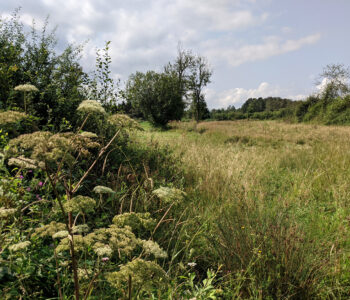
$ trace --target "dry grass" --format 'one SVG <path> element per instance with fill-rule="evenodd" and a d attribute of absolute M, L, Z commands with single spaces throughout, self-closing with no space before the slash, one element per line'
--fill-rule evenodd
<path fill-rule="evenodd" d="M 300 296 L 337 297 L 349 288 L 350 272 L 349 218 L 350 212 L 349 200 L 350 192 L 350 127 L 330 127 L 313 125 L 280 123 L 272 121 L 229 121 L 225 122 L 202 122 L 197 127 L 197 131 L 193 131 L 193 123 L 173 123 L 172 130 L 165 132 L 142 132 L 143 138 L 156 140 L 162 144 L 170 146 L 182 155 L 182 161 L 187 173 L 188 191 L 194 198 L 193 215 L 199 215 L 210 223 L 217 243 L 214 247 L 221 257 L 227 256 L 222 261 L 232 273 L 234 267 L 247 268 L 256 257 L 256 247 L 260 246 L 267 255 L 261 262 L 270 269 L 268 276 L 257 265 L 251 275 L 256 279 L 255 289 L 262 288 L 268 290 L 269 295 L 280 295 L 291 292 L 283 284 L 299 286 L 299 290 L 293 292 Z M 249 228 L 249 233 L 233 233 L 240 228 Z M 292 283 L 292 273 L 298 274 L 299 279 Z M 273 277 L 276 271 L 276 279 L 268 283 L 267 278 Z M 275 268 L 282 265 L 283 273 Z M 291 232 L 295 232 L 295 238 L 291 237 Z M 234 249 L 235 256 L 228 249 Z M 274 257 L 273 262 L 266 257 Z M 241 263 L 233 263 L 236 258 Z M 282 279 L 289 282 L 281 284 Z"/>

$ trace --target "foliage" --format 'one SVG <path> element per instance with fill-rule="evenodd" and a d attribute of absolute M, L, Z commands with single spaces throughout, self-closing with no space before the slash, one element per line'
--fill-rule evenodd
<path fill-rule="evenodd" d="M 90 74 L 86 74 L 84 80 L 84 84 L 82 88 L 82 91 L 85 97 L 89 99 L 96 99 L 102 104 L 103 108 L 110 112 L 114 110 L 116 106 L 118 99 L 118 83 L 111 76 L 111 65 L 112 61 L 111 57 L 109 53 L 111 41 L 107 41 L 104 48 L 96 50 L 96 59 L 95 70 Z"/>
<path fill-rule="evenodd" d="M 185 105 L 181 93 L 178 88 L 178 79 L 175 74 L 157 73 L 153 71 L 149 71 L 145 73 L 138 72 L 130 76 L 126 87 L 125 96 L 127 100 L 131 105 L 135 115 L 140 115 L 154 124 L 164 126 L 171 120 L 178 120 L 182 117 Z"/>

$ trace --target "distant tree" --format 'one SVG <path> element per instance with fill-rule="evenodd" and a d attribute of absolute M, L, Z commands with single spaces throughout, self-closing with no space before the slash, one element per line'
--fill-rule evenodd
<path fill-rule="evenodd" d="M 326 88 L 322 91 L 324 98 L 330 99 L 335 98 L 339 96 L 343 96 L 349 93 L 350 91 L 349 81 L 350 77 L 350 69 L 343 64 L 329 64 L 324 68 L 322 73 L 320 74 L 318 79 L 317 84 L 321 84 L 325 79 L 326 83 Z"/>
<path fill-rule="evenodd" d="M 191 94 L 192 105 L 194 115 L 194 119 L 198 122 L 203 114 L 201 110 L 203 107 L 203 101 L 205 102 L 203 93 L 203 89 L 210 83 L 210 78 L 212 74 L 212 70 L 210 68 L 206 58 L 200 56 L 196 56 L 191 69 L 191 73 L 189 77 L 188 87 Z"/>
<path fill-rule="evenodd" d="M 188 89 L 189 81 L 191 73 L 191 69 L 194 67 L 195 61 L 195 57 L 190 50 L 184 50 L 179 44 L 178 49 L 178 53 L 174 63 L 168 63 L 165 67 L 165 73 L 169 74 L 171 73 L 175 73 L 178 79 L 178 88 L 183 100 L 186 101 L 188 97 Z"/>
<path fill-rule="evenodd" d="M 124 97 L 126 98 L 126 102 L 130 104 L 132 113 L 135 115 L 140 115 L 154 124 L 164 126 L 171 120 L 180 120 L 183 115 L 185 104 L 182 98 L 181 92 L 178 88 L 179 85 L 178 78 L 175 73 L 157 73 L 153 71 L 149 71 L 145 73 L 138 72 L 130 76 L 124 92 Z"/>

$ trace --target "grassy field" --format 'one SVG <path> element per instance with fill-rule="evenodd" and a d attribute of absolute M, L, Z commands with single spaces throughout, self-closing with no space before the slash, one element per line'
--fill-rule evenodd
<path fill-rule="evenodd" d="M 278 299 L 346 299 L 350 292 L 350 207 L 349 203 L 350 189 L 350 128 L 280 123 L 272 121 L 228 121 L 224 122 L 205 122 L 198 124 L 197 129 L 190 123 L 173 123 L 169 131 L 159 131 L 148 128 L 137 136 L 139 140 L 156 142 L 173 148 L 185 170 L 185 189 L 192 203 L 186 208 L 188 225 L 183 234 L 190 240 L 185 250 L 188 260 L 196 261 L 198 270 L 220 268 L 217 284 L 224 289 L 225 298 Z"/>

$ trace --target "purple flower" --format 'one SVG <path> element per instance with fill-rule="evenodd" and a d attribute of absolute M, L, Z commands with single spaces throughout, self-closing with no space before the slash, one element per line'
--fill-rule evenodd
<path fill-rule="evenodd" d="M 30 192 L 32 190 L 30 189 L 32 188 L 28 187 L 27 186 L 26 191 Z"/>
<path fill-rule="evenodd" d="M 41 180 L 38 184 L 41 188 L 44 184 Z"/>
<path fill-rule="evenodd" d="M 37 193 L 36 196 L 37 200 L 42 200 L 42 199 Z"/>
<path fill-rule="evenodd" d="M 24 177 L 25 176 L 21 175 L 20 174 L 19 179 L 23 179 Z"/>

